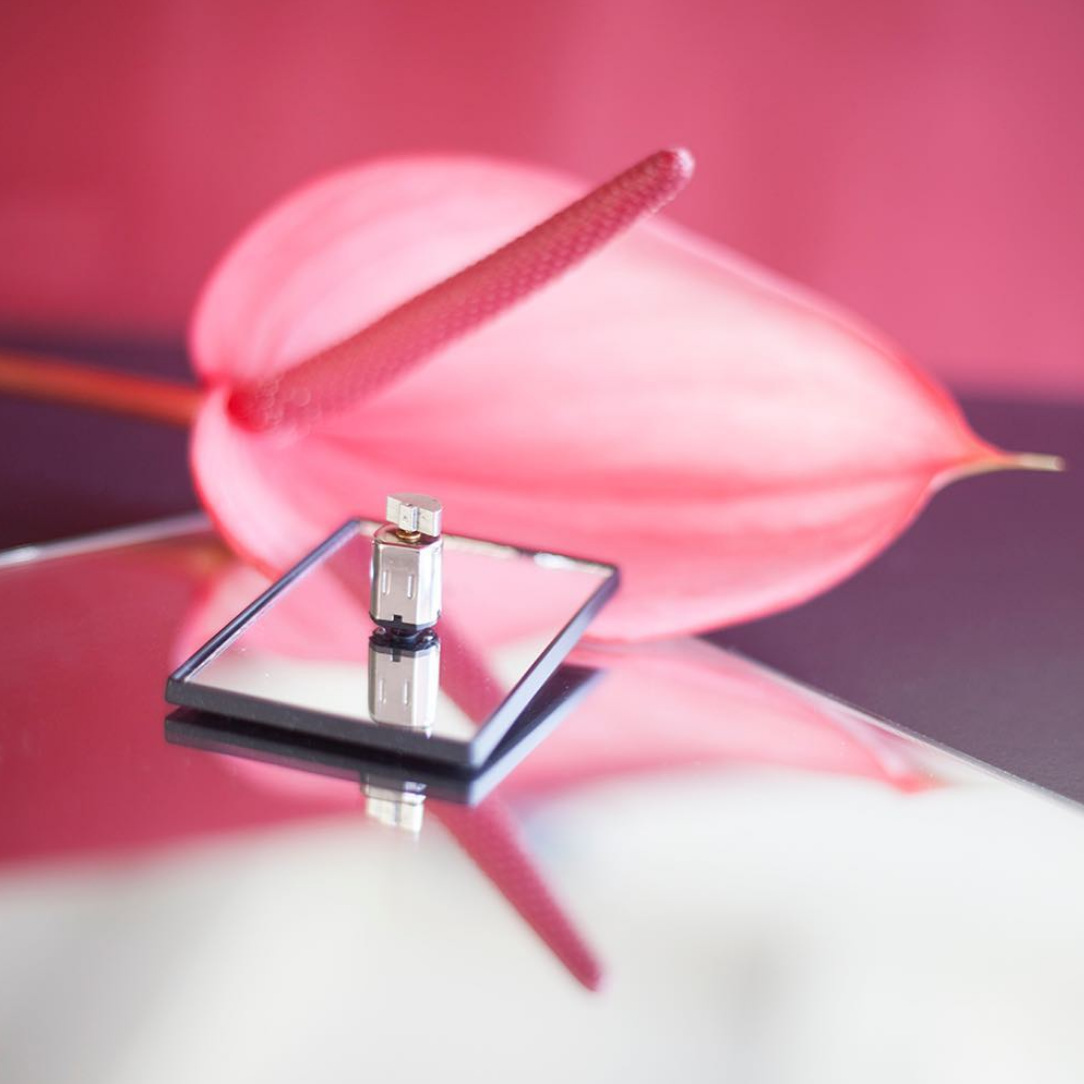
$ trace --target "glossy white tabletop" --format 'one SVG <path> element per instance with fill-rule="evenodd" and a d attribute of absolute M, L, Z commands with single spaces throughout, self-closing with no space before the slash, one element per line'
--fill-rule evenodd
<path fill-rule="evenodd" d="M 1084 1036 L 1076 1017 L 1084 992 L 1084 819 L 1076 808 L 877 725 L 701 641 L 581 649 L 578 659 L 607 672 L 561 726 L 476 809 L 429 800 L 417 835 L 369 817 L 359 784 L 165 743 L 162 686 L 173 665 L 264 585 L 196 524 L 180 524 L 145 542 L 122 537 L 0 561 L 0 1077 L 4 1082 L 398 1080 L 1070 1081 L 1084 1078 Z"/>

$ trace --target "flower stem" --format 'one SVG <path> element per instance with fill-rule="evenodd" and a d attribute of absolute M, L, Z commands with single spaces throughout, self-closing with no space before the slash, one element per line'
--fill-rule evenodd
<path fill-rule="evenodd" d="M 105 370 L 41 355 L 24 354 L 0 351 L 0 391 L 38 400 L 77 405 L 179 426 L 188 426 L 194 417 L 200 398 L 200 391 L 194 386 L 169 380 Z"/>

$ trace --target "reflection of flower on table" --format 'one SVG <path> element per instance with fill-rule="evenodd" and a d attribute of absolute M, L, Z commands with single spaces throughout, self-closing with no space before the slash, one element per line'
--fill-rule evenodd
<path fill-rule="evenodd" d="M 626 645 L 585 644 L 575 650 L 571 660 L 606 673 L 581 707 L 479 806 L 473 809 L 432 801 L 427 806 L 578 979 L 594 988 L 601 975 L 599 964 L 554 897 L 523 844 L 510 803 L 631 773 L 663 773 L 728 765 L 768 764 L 861 775 L 903 790 L 921 789 L 932 782 L 902 742 L 865 724 L 848 722 L 846 714 L 776 679 L 762 669 L 696 639 Z M 366 595 L 332 575 L 324 575 L 275 605 L 275 622 L 257 622 L 247 631 L 248 649 L 271 674 L 285 661 L 297 664 L 317 653 L 324 678 L 337 666 L 358 673 L 360 630 L 368 626 Z M 494 685 L 485 679 L 485 667 L 505 649 L 537 642 L 537 628 L 549 630 L 555 608 L 568 602 L 545 591 L 532 595 L 519 592 L 514 608 L 492 603 L 492 618 L 472 629 L 441 622 L 441 636 L 455 641 L 460 655 L 474 660 L 475 670 L 459 671 L 461 682 L 445 689 L 467 718 L 482 721 L 492 706 L 487 695 L 481 702 L 475 694 Z M 266 578 L 237 562 L 220 573 L 187 619 L 173 658 L 182 660 L 267 586 Z M 329 787 L 325 778 L 253 761 L 241 761 L 239 771 L 257 785 L 298 794 L 321 793 Z"/>

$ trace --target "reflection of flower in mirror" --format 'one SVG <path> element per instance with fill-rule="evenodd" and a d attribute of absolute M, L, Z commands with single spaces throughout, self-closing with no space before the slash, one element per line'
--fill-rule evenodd
<path fill-rule="evenodd" d="M 574 713 L 499 786 L 498 791 L 473 810 L 430 800 L 426 806 L 580 981 L 593 989 L 601 979 L 600 962 L 562 909 L 523 843 L 512 811 L 519 802 L 627 776 L 763 766 L 865 777 L 903 791 L 922 789 L 933 782 L 903 742 L 757 667 L 698 639 L 637 644 L 580 646 L 571 657 L 573 662 L 602 671 L 604 676 Z M 358 666 L 359 629 L 367 625 L 366 598 L 331 575 L 313 579 L 274 606 L 275 621 L 254 623 L 244 634 L 267 672 L 318 655 L 343 667 Z M 173 656 L 177 663 L 189 655 L 267 586 L 267 579 L 239 562 L 218 575 L 188 616 Z M 543 629 L 550 626 L 552 601 L 536 577 L 537 593 L 517 593 L 514 619 L 456 626 L 452 632 L 482 672 L 502 646 L 529 633 L 533 618 Z M 310 799 L 332 791 L 351 806 L 357 797 L 308 772 L 241 759 L 235 770 L 259 788 Z M 473 718 L 471 683 L 443 688 Z"/>
<path fill-rule="evenodd" d="M 566 787 L 609 775 L 711 765 L 773 764 L 807 770 L 837 772 L 880 780 L 902 790 L 921 789 L 927 780 L 923 767 L 908 763 L 909 746 L 870 724 L 855 724 L 846 709 L 794 686 L 753 663 L 693 638 L 640 644 L 581 644 L 569 660 L 607 674 L 582 707 L 501 786 L 505 794 Z M 291 591 L 274 609 L 274 622 L 255 622 L 245 633 L 251 648 L 282 659 L 283 665 L 318 654 L 329 659 L 358 659 L 359 627 L 368 627 L 365 597 L 332 576 L 308 577 L 304 590 Z M 270 581 L 249 566 L 234 561 L 206 583 L 199 599 L 186 615 L 173 651 L 175 665 L 189 656 L 266 588 Z M 456 626 L 454 634 L 485 668 L 505 643 L 531 638 L 532 621 L 543 630 L 553 625 L 553 599 L 542 582 L 518 578 L 516 603 L 502 622 L 499 608 L 478 628 Z M 300 774 L 274 772 L 268 777 L 291 787 L 321 786 Z M 466 689 L 451 694 L 470 696 Z"/>

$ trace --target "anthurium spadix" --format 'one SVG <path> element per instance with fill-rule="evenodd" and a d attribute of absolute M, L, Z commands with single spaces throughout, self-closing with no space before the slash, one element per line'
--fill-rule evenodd
<path fill-rule="evenodd" d="M 623 587 L 592 629 L 598 635 L 627 640 L 704 629 L 785 608 L 833 585 L 870 559 L 905 527 L 934 489 L 957 476 L 1001 466 L 1045 465 L 1046 459 L 1004 454 L 973 435 L 951 397 L 870 329 L 809 293 L 666 221 L 634 222 L 675 196 L 692 172 L 685 152 L 660 152 L 583 198 L 583 185 L 542 169 L 487 158 L 415 157 L 376 161 L 316 180 L 275 207 L 239 240 L 213 274 L 195 311 L 190 344 L 197 371 L 209 387 L 195 423 L 191 460 L 204 501 L 231 545 L 266 570 L 282 570 L 353 513 L 378 514 L 387 491 L 416 490 L 440 495 L 450 531 L 613 561 L 622 567 Z"/>

